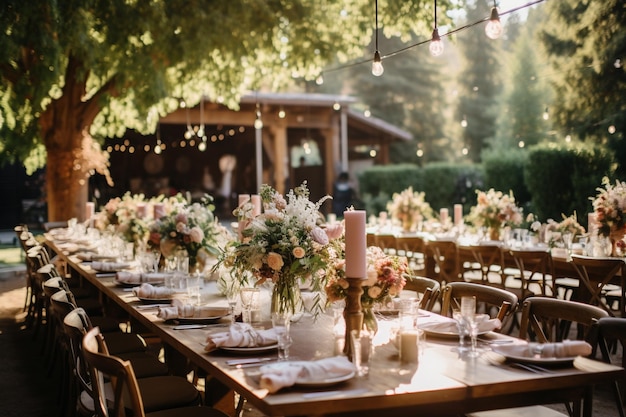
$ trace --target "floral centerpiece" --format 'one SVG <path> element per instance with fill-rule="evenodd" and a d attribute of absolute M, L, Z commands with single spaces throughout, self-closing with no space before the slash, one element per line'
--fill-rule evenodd
<path fill-rule="evenodd" d="M 413 187 L 409 187 L 399 193 L 394 193 L 391 200 L 387 205 L 387 210 L 392 219 L 400 222 L 405 231 L 413 231 L 418 223 L 426 219 L 433 217 L 433 211 L 429 203 L 425 201 L 425 193 L 413 191 Z"/>
<path fill-rule="evenodd" d="M 323 216 L 319 212 L 322 203 L 330 197 L 325 197 L 315 203 L 309 200 L 309 191 L 305 183 L 286 194 L 286 199 L 269 185 L 263 185 L 260 192 L 264 212 L 248 221 L 242 232 L 242 240 L 228 243 L 219 262 L 229 268 L 231 275 L 247 284 L 249 277 L 254 277 L 256 286 L 270 280 L 273 284 L 272 305 L 273 311 L 295 313 L 301 304 L 300 285 L 307 284 L 314 293 L 323 291 L 329 269 L 334 263 L 333 259 L 338 253 L 333 249 L 338 243 L 333 241 L 341 237 L 343 228 L 340 223 L 322 229 Z M 318 295 L 313 302 L 312 311 L 315 316 L 322 311 L 321 299 Z"/>
<path fill-rule="evenodd" d="M 189 203 L 184 200 L 174 204 L 168 214 L 151 224 L 148 243 L 148 247 L 159 249 L 164 257 L 170 257 L 178 250 L 185 250 L 189 257 L 190 267 L 205 266 L 209 258 L 215 258 L 220 252 L 220 244 L 225 245 L 228 238 L 228 231 L 220 225 L 213 213 L 214 208 L 211 196 L 205 195 L 201 202 Z"/>
<path fill-rule="evenodd" d="M 570 216 L 566 216 L 562 213 L 562 222 L 557 222 L 552 219 L 548 219 L 546 226 L 546 231 L 551 232 L 556 232 L 559 239 L 564 239 L 566 235 L 569 235 L 572 241 L 578 236 L 585 234 L 585 229 L 578 222 L 576 213 L 575 212 Z M 549 241 L 549 245 L 553 247 L 556 242 L 553 241 L 558 239 L 551 238 Z"/>
<path fill-rule="evenodd" d="M 498 241 L 501 228 L 507 226 L 516 226 L 521 224 L 523 219 L 523 210 L 517 206 L 512 192 L 505 194 L 500 191 L 496 191 L 492 188 L 486 192 L 477 190 L 477 205 L 472 207 L 468 216 L 468 220 L 476 227 L 485 227 L 489 230 L 490 238 Z"/>
<path fill-rule="evenodd" d="M 362 284 L 363 293 L 361 297 L 361 303 L 364 315 L 364 325 L 369 329 L 375 331 L 377 327 L 375 318 L 372 312 L 372 306 L 377 303 L 385 301 L 388 297 L 398 295 L 406 285 L 406 280 L 405 276 L 409 269 L 408 262 L 405 257 L 386 254 L 380 247 L 371 246 L 367 248 L 367 278 Z M 348 283 L 343 272 L 343 264 L 339 261 L 335 266 L 335 273 L 330 276 L 326 287 L 327 301 L 331 302 L 347 298 Z"/>
<path fill-rule="evenodd" d="M 121 197 L 110 199 L 96 216 L 94 224 L 100 231 L 111 230 L 127 242 L 132 242 L 138 247 L 147 241 L 149 229 L 149 219 L 145 218 L 145 213 L 141 212 L 140 207 L 145 207 L 149 202 L 143 194 L 132 194 L 128 192 Z"/>
<path fill-rule="evenodd" d="M 601 183 L 605 186 L 597 189 L 598 193 L 595 198 L 591 198 L 593 203 L 593 208 L 595 212 L 597 225 L 598 225 L 597 232 L 599 235 L 607 237 L 611 240 L 613 248 L 613 253 L 615 253 L 615 248 L 618 242 L 622 241 L 626 233 L 626 183 L 616 180 L 615 185 L 611 184 L 608 178 L 604 177 Z"/>

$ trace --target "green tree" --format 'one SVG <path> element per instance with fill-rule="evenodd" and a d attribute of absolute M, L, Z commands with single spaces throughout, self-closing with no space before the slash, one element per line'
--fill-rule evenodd
<path fill-rule="evenodd" d="M 576 0 L 561 0 L 557 2 L 547 2 L 544 9 L 550 24 L 543 26 L 540 35 L 549 55 L 549 63 L 556 72 L 552 80 L 555 90 L 555 100 L 550 112 L 556 126 L 566 133 L 571 132 L 583 140 L 598 143 L 606 143 L 614 152 L 619 165 L 616 175 L 626 177 L 626 146 L 624 139 L 626 128 L 626 103 L 623 99 L 626 93 L 626 69 L 623 64 L 626 56 L 626 10 L 622 0 L 612 0 L 584 2 Z"/>
<path fill-rule="evenodd" d="M 62 220 L 82 216 L 86 193 L 86 179 L 95 171 L 106 172 L 108 160 L 99 148 L 98 141 L 104 137 L 119 136 L 129 127 L 143 133 L 153 131 L 160 116 L 172 111 L 183 101 L 194 106 L 203 94 L 212 100 L 223 99 L 226 104 L 236 108 L 238 97 L 246 90 L 262 88 L 276 90 L 295 77 L 311 79 L 332 59 L 342 62 L 360 55 L 371 37 L 375 10 L 370 0 L 357 0 L 344 4 L 327 0 L 270 0 L 232 1 L 200 0 L 41 0 L 35 1 L 5 0 L 0 7 L 0 78 L 0 158 L 6 162 L 23 161 L 31 170 L 46 164 L 46 185 L 49 220 Z M 381 0 L 381 25 L 406 34 L 432 19 L 431 0 Z"/>
<path fill-rule="evenodd" d="M 495 104 L 501 89 L 498 41 L 491 41 L 485 35 L 483 27 L 480 25 L 461 32 L 457 35 L 459 47 L 465 63 L 463 69 L 459 75 L 459 100 L 455 116 L 456 122 L 465 121 L 466 125 L 462 132 L 464 145 L 468 150 L 468 158 L 472 161 L 478 162 L 486 139 L 494 136 L 497 113 Z M 476 1 L 467 3 L 467 22 L 476 22 L 489 16 L 490 10 L 486 2 Z"/>
<path fill-rule="evenodd" d="M 498 114 L 496 136 L 490 140 L 490 144 L 493 149 L 508 149 L 519 146 L 532 146 L 545 139 L 549 128 L 549 120 L 544 120 L 543 116 L 545 108 L 549 106 L 551 95 L 550 89 L 541 75 L 538 52 L 536 47 L 535 34 L 535 29 L 541 26 L 541 14 L 535 11 L 531 11 L 526 25 L 522 28 L 520 34 L 511 46 L 511 53 L 502 52 L 506 58 L 502 60 L 505 80 L 504 87 Z"/>

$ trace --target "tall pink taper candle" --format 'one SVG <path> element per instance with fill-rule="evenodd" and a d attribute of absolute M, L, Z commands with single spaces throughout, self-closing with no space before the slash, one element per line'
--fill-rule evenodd
<path fill-rule="evenodd" d="M 153 206 L 153 219 L 158 220 L 165 216 L 165 205 L 162 203 L 155 203 Z"/>
<path fill-rule="evenodd" d="M 454 207 L 454 223 L 455 225 L 459 225 L 463 223 L 463 208 L 462 204 L 455 204 Z"/>
<path fill-rule="evenodd" d="M 362 210 L 352 210 L 344 212 L 345 226 L 345 267 L 346 277 L 351 278 L 366 278 L 367 273 L 366 256 L 366 212 Z"/>

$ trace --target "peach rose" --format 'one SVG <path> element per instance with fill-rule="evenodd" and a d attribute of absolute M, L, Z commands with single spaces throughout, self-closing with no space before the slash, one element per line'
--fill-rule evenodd
<path fill-rule="evenodd" d="M 341 237 L 343 233 L 343 224 L 341 223 L 336 223 L 332 225 L 327 225 L 325 231 L 327 236 L 329 240 L 332 240 L 337 239 Z"/>
<path fill-rule="evenodd" d="M 367 291 L 368 296 L 374 299 L 378 298 L 382 292 L 382 290 L 380 287 L 376 286 L 371 286 Z"/>
<path fill-rule="evenodd" d="M 270 252 L 267 257 L 267 263 L 270 268 L 275 271 L 278 271 L 283 267 L 284 263 L 282 256 L 279 254 L 274 252 Z"/>
<path fill-rule="evenodd" d="M 298 259 L 300 259 L 304 257 L 306 253 L 306 252 L 302 247 L 298 246 L 299 247 L 295 247 L 292 251 L 293 256 Z"/>
<path fill-rule="evenodd" d="M 189 233 L 189 237 L 191 241 L 196 243 L 200 243 L 203 241 L 204 237 L 204 233 L 202 229 L 196 226 L 190 229 Z"/>

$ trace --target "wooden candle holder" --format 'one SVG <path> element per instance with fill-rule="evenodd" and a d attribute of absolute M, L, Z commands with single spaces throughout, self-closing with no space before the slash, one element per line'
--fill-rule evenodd
<path fill-rule="evenodd" d="M 344 317 L 346 326 L 345 337 L 344 352 L 351 361 L 352 359 L 352 336 L 351 331 L 356 330 L 361 331 L 363 324 L 363 317 L 361 301 L 361 296 L 363 292 L 362 286 L 363 278 L 346 278 L 349 284 L 347 291 L 346 303 L 344 311 Z"/>

